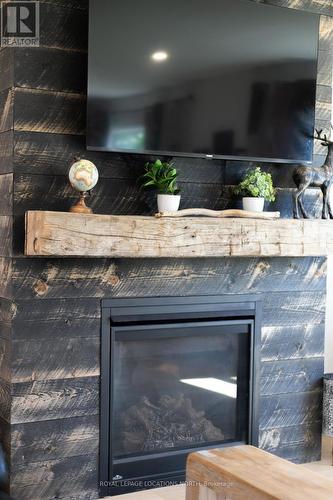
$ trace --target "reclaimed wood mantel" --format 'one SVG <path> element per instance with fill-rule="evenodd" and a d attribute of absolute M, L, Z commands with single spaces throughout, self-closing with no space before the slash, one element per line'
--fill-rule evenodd
<path fill-rule="evenodd" d="M 126 257 L 130 258 L 141 257 L 176 257 L 180 258 L 236 256 L 248 257 L 253 256 L 265 256 L 269 257 L 280 256 L 325 256 L 333 253 L 333 221 L 323 220 L 294 220 L 290 219 L 268 220 L 246 219 L 216 219 L 207 217 L 175 218 L 159 218 L 132 215 L 128 216 L 84 214 L 44 211 L 28 211 L 26 215 L 26 230 L 25 255 L 32 256 L 70 257 Z"/>

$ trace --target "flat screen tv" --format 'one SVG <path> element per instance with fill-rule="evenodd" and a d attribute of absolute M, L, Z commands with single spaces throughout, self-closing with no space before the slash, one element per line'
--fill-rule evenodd
<path fill-rule="evenodd" d="M 312 160 L 315 105 L 319 16 L 291 9 L 264 5 L 248 0 L 91 0 L 90 5 L 87 147 L 93 150 L 246 159 L 291 162 Z"/>

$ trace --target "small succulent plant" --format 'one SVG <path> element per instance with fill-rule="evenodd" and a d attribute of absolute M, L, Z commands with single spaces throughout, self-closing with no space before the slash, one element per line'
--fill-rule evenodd
<path fill-rule="evenodd" d="M 271 202 L 275 201 L 275 190 L 273 186 L 272 177 L 270 173 L 264 172 L 260 170 L 262 169 L 258 166 L 248 171 L 244 178 L 234 190 L 235 194 L 240 195 L 244 197 L 259 197 L 263 198 L 267 201 Z"/>
<path fill-rule="evenodd" d="M 145 172 L 141 179 L 141 183 L 142 187 L 147 188 L 156 188 L 160 194 L 166 194 L 177 195 L 180 191 L 178 188 L 176 183 L 178 174 L 172 163 L 164 162 L 158 159 L 153 163 L 147 162 L 145 165 Z"/>

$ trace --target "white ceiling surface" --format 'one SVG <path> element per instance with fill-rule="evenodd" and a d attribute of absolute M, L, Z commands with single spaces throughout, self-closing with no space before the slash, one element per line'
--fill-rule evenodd
<path fill-rule="evenodd" d="M 94 58 L 90 58 L 89 84 L 93 84 L 95 95 L 119 97 L 131 94 L 138 94 L 165 84 L 171 85 L 187 77 L 193 78 L 221 68 L 221 59 L 228 70 L 246 65 L 262 64 L 313 58 L 313 53 L 316 17 L 307 13 L 294 10 L 260 5 L 244 0 L 94 0 L 90 18 L 90 51 L 94 42 Z M 168 59 L 160 64 L 152 61 L 151 54 L 160 49 L 170 54 Z"/>

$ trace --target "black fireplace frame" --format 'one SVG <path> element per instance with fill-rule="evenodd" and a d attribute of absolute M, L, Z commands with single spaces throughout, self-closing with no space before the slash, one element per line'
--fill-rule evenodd
<path fill-rule="evenodd" d="M 99 490 L 101 497 L 121 492 L 134 491 L 124 486 L 115 486 L 113 478 L 110 447 L 111 402 L 112 398 L 110 383 L 112 360 L 111 344 L 117 326 L 143 325 L 148 324 L 160 325 L 179 322 L 197 321 L 228 320 L 228 325 L 239 324 L 241 319 L 250 326 L 251 341 L 250 358 L 249 419 L 248 444 L 258 446 L 259 424 L 259 394 L 262 303 L 258 296 L 248 295 L 206 295 L 203 296 L 167 297 L 123 298 L 105 299 L 101 300 L 101 372 L 100 395 L 100 413 Z M 164 477 L 164 481 L 184 481 L 184 474 L 176 476 Z M 152 459 L 159 458 L 160 453 L 150 455 Z M 187 450 L 187 452 L 196 451 L 201 448 L 197 447 L 193 450 Z M 170 454 L 175 456 L 180 452 L 175 451 Z M 234 441 L 231 445 L 241 444 Z M 163 478 L 156 476 L 157 481 Z M 204 449 L 210 448 L 206 445 Z"/>

